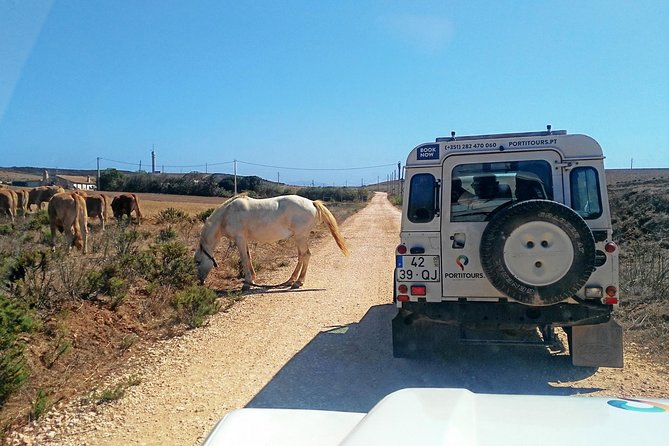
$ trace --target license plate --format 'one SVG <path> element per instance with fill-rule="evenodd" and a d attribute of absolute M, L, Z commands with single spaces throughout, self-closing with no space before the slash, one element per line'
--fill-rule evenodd
<path fill-rule="evenodd" d="M 396 264 L 397 280 L 400 282 L 413 282 L 417 281 L 430 282 L 435 282 L 439 281 L 439 256 L 396 256 Z"/>

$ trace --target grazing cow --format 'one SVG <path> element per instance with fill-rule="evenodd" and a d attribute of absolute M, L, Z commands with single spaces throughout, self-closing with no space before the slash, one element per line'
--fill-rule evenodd
<path fill-rule="evenodd" d="M 13 223 L 16 213 L 16 204 L 15 193 L 3 187 L 0 191 L 0 212 L 9 216 Z"/>
<path fill-rule="evenodd" d="M 27 206 L 28 210 L 31 211 L 31 207 L 34 203 L 38 207 L 38 211 L 42 207 L 42 203 L 48 202 L 55 194 L 65 192 L 63 188 L 59 186 L 41 186 L 36 188 L 35 188 L 30 191 Z"/>
<path fill-rule="evenodd" d="M 105 225 L 108 217 L 107 210 L 107 196 L 100 194 L 102 195 L 89 195 L 85 197 L 87 212 L 89 219 L 96 218 L 96 217 L 100 219 L 103 232 L 105 229 Z"/>
<path fill-rule="evenodd" d="M 27 190 L 21 189 L 16 191 L 16 192 L 18 196 L 17 207 L 17 213 L 19 209 L 20 210 L 21 210 L 24 218 L 25 220 L 28 209 L 28 205 L 29 193 Z"/>
<path fill-rule="evenodd" d="M 68 252 L 73 245 L 80 249 L 84 254 L 87 253 L 87 232 L 88 234 L 86 203 L 84 198 L 77 194 L 72 192 L 62 192 L 54 195 L 48 203 L 48 212 L 49 216 L 52 240 L 52 245 L 55 249 L 56 228 L 59 232 L 64 233 L 66 245 Z"/>
<path fill-rule="evenodd" d="M 141 224 L 141 219 L 142 215 L 139 207 L 138 198 L 135 194 L 121 194 L 113 199 L 111 205 L 114 216 L 117 220 L 121 221 L 123 215 L 127 215 L 129 221 L 131 221 L 131 212 L 134 211 L 137 218 L 138 224 Z"/>

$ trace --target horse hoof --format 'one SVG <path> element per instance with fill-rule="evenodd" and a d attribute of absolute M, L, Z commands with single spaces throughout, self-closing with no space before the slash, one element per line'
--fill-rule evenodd
<path fill-rule="evenodd" d="M 248 291 L 250 289 L 250 285 L 246 283 L 244 283 L 242 287 L 242 291 Z"/>
<path fill-rule="evenodd" d="M 296 282 L 292 284 L 290 288 L 293 289 L 299 289 L 302 285 L 301 283 L 297 282 Z"/>

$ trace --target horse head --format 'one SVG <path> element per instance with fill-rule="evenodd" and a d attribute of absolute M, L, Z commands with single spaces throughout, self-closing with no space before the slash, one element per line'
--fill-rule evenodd
<path fill-rule="evenodd" d="M 201 284 L 203 284 L 207 276 L 213 267 L 217 267 L 218 265 L 212 255 L 200 244 L 194 255 L 194 259 L 196 263 L 197 268 L 197 272 L 198 278 Z"/>

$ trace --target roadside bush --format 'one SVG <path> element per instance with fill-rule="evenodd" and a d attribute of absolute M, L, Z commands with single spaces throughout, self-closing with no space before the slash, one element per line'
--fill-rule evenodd
<path fill-rule="evenodd" d="M 215 314 L 220 310 L 220 303 L 218 302 L 216 293 L 208 288 L 201 286 L 191 286 L 191 287 L 175 294 L 171 304 L 176 309 L 178 321 L 184 323 L 190 328 L 196 328 L 202 326 L 205 322 L 208 316 Z"/>
<path fill-rule="evenodd" d="M 0 225 L 0 235 L 7 235 L 11 234 L 14 230 L 12 225 L 10 224 L 4 224 Z"/>
<path fill-rule="evenodd" d="M 128 274 L 129 270 L 122 268 L 123 259 L 118 262 L 113 262 L 105 265 L 99 270 L 93 270 L 89 272 L 87 278 L 88 292 L 88 296 L 93 297 L 101 293 L 109 296 L 112 300 L 111 305 L 112 309 L 116 309 L 124 299 L 128 288 L 128 281 L 120 276 L 125 274 L 125 277 L 132 276 L 132 273 Z"/>
<path fill-rule="evenodd" d="M 40 230 L 44 228 L 49 229 L 50 225 L 48 213 L 46 210 L 41 210 L 31 215 L 32 216 L 28 222 L 28 229 L 35 230 Z"/>
<path fill-rule="evenodd" d="M 40 309 L 53 308 L 56 303 L 54 300 L 56 293 L 56 275 L 54 271 L 51 267 L 53 259 L 57 255 L 49 251 L 34 250 L 21 253 L 10 265 L 6 273 L 10 282 L 10 288 L 28 304 L 30 308 L 36 308 Z"/>
<path fill-rule="evenodd" d="M 153 246 L 151 250 L 154 257 L 153 277 L 148 277 L 153 281 L 157 281 L 164 285 L 170 285 L 180 289 L 195 283 L 196 279 L 196 266 L 194 260 L 188 253 L 188 249 L 183 243 L 177 242 L 170 242 Z"/>
<path fill-rule="evenodd" d="M 24 344 L 16 338 L 18 334 L 32 331 L 38 327 L 26 308 L 7 296 L 0 294 L 0 409 L 11 393 L 21 387 L 28 377 L 29 372 L 24 355 Z"/>
<path fill-rule="evenodd" d="M 196 215 L 196 219 L 203 222 L 206 221 L 209 216 L 214 212 L 215 208 L 211 207 L 213 208 L 209 208 L 206 210 L 201 212 Z"/>
<path fill-rule="evenodd" d="M 346 202 L 347 201 L 367 201 L 370 197 L 372 193 L 366 189 L 354 187 L 305 187 L 297 190 L 296 194 L 313 200 L 332 201 Z"/>
<path fill-rule="evenodd" d="M 185 211 L 171 207 L 161 210 L 156 218 L 156 222 L 160 224 L 172 224 L 190 221 L 190 216 Z"/>
<path fill-rule="evenodd" d="M 158 236 L 157 235 L 157 240 L 159 243 L 163 243 L 173 239 L 177 237 L 177 232 L 170 226 L 160 230 Z"/>

